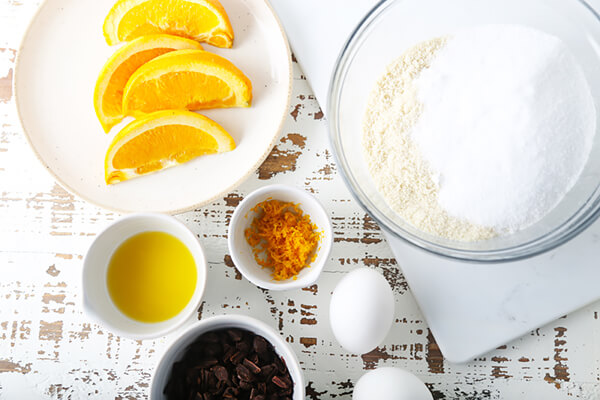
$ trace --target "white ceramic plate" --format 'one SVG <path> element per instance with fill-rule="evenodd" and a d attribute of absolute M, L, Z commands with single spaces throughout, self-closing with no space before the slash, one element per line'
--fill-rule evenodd
<path fill-rule="evenodd" d="M 42 163 L 65 188 L 96 205 L 121 212 L 146 211 L 178 213 L 206 204 L 225 194 L 254 172 L 266 157 L 278 136 L 289 106 L 292 78 L 289 45 L 278 20 L 266 0 L 221 0 L 233 26 L 235 38 L 233 49 L 221 49 L 205 44 L 205 49 L 226 57 L 243 70 L 253 83 L 253 104 L 251 108 L 209 110 L 201 112 L 222 125 L 236 141 L 237 149 L 228 153 L 201 157 L 183 165 L 107 187 L 104 181 L 104 157 L 110 141 L 123 123 L 105 135 L 93 109 L 93 91 L 98 74 L 108 57 L 116 50 L 105 43 L 102 31 L 103 20 L 115 0 L 46 0 L 39 9 L 24 37 L 18 54 L 15 77 L 16 103 L 25 134 Z"/>

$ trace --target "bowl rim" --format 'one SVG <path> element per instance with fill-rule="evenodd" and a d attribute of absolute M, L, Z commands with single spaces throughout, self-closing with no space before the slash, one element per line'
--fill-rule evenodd
<path fill-rule="evenodd" d="M 234 328 L 246 329 L 264 337 L 273 345 L 275 341 L 280 350 L 275 352 L 284 359 L 289 372 L 293 380 L 294 399 L 299 398 L 304 399 L 305 395 L 305 382 L 302 368 L 295 353 L 291 347 L 279 334 L 276 330 L 264 322 L 253 317 L 240 314 L 226 314 L 209 317 L 196 322 L 181 332 L 171 341 L 167 345 L 162 352 L 152 373 L 151 381 L 149 387 L 149 399 L 153 400 L 152 396 L 154 387 L 157 383 L 157 373 L 161 368 L 166 369 L 163 365 L 168 355 L 177 350 L 182 339 L 195 332 L 198 336 L 203 333 L 216 329 L 224 329 L 228 326 Z M 165 373 L 170 372 L 170 368 L 168 368 Z M 295 393 L 298 391 L 299 395 Z"/>
<path fill-rule="evenodd" d="M 523 243 L 503 248 L 490 250 L 475 250 L 461 249 L 432 242 L 412 233 L 395 223 L 374 205 L 353 176 L 340 141 L 339 115 L 337 109 L 344 80 L 351 62 L 349 57 L 356 48 L 356 43 L 365 31 L 391 6 L 404 0 L 381 0 L 372 8 L 356 26 L 344 44 L 336 60 L 329 84 L 327 100 L 328 132 L 333 155 L 337 164 L 341 166 L 340 173 L 352 196 L 371 217 L 377 222 L 384 232 L 391 234 L 406 243 L 434 255 L 452 260 L 480 264 L 494 264 L 517 261 L 537 256 L 552 250 L 572 240 L 596 221 L 600 215 L 600 184 L 593 193 L 580 207 L 576 212 L 554 230 Z M 590 12 L 600 23 L 600 14 L 583 0 L 571 0 Z"/>
<path fill-rule="evenodd" d="M 319 278 L 329 257 L 331 251 L 333 239 L 333 230 L 331 222 L 331 218 L 321 203 L 316 197 L 305 191 L 292 185 L 280 184 L 272 184 L 260 188 L 249 193 L 238 205 L 234 211 L 229 224 L 228 235 L 228 246 L 230 255 L 235 266 L 244 277 L 256 286 L 266 289 L 278 291 L 296 289 L 307 287 L 315 283 Z M 267 281 L 256 276 L 248 266 L 238 257 L 237 253 L 238 247 L 234 239 L 236 228 L 241 222 L 248 210 L 254 206 L 256 198 L 270 192 L 288 192 L 299 198 L 300 207 L 302 208 L 302 201 L 309 202 L 317 208 L 324 217 L 325 225 L 318 227 L 324 231 L 320 252 L 323 254 L 321 261 L 310 265 L 311 272 L 316 271 L 309 275 L 295 279 L 290 279 L 283 281 Z M 256 268 L 260 268 L 257 264 Z"/>
<path fill-rule="evenodd" d="M 203 247 L 194 233 L 184 224 L 171 215 L 160 213 L 133 213 L 117 219 L 101 230 L 96 236 L 88 248 L 84 257 L 81 275 L 81 288 L 82 308 L 84 313 L 117 335 L 137 340 L 146 340 L 161 337 L 183 326 L 195 313 L 203 299 L 205 293 L 208 274 L 208 265 L 205 252 Z M 184 309 L 170 319 L 162 322 L 166 322 L 177 317 L 181 317 L 178 322 L 170 324 L 162 329 L 143 334 L 137 334 L 117 326 L 111 321 L 105 318 L 96 311 L 86 293 L 86 289 L 88 285 L 85 278 L 86 272 L 91 268 L 89 258 L 90 251 L 96 244 L 99 238 L 106 234 L 117 226 L 124 223 L 126 224 L 135 219 L 158 219 L 166 223 L 182 228 L 183 234 L 189 237 L 196 248 L 200 259 L 194 261 L 201 261 L 200 265 L 196 262 L 196 266 L 198 273 L 202 278 L 202 282 L 197 282 L 193 296 Z M 198 299 L 188 312 L 184 312 L 187 307 L 192 303 L 193 297 L 198 294 Z M 142 324 L 152 325 L 152 323 L 147 323 L 136 321 Z"/>

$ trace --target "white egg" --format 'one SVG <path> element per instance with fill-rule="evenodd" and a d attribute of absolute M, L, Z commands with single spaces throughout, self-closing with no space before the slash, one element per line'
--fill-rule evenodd
<path fill-rule="evenodd" d="M 398 368 L 382 367 L 367 373 L 359 379 L 354 388 L 352 400 L 371 400 L 375 399 L 382 400 L 433 400 L 432 394 L 423 382 L 417 377 L 411 373 Z"/>
<path fill-rule="evenodd" d="M 340 345 L 349 352 L 356 354 L 364 354 L 376 348 L 386 337 L 392 324 L 394 316 L 394 298 L 391 287 L 383 276 L 374 270 L 367 268 L 360 268 L 349 273 L 337 284 L 332 296 L 330 306 L 330 321 L 333 332 Z"/>

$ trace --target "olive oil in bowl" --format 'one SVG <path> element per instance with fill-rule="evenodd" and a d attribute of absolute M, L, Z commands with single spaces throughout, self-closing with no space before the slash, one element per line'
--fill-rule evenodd
<path fill-rule="evenodd" d="M 107 271 L 107 288 L 112 301 L 121 312 L 130 318 L 144 323 L 155 323 L 165 321 L 179 314 L 187 305 L 194 295 L 197 282 L 197 268 L 192 253 L 179 239 L 165 232 L 149 231 L 137 234 L 127 239 L 119 246 L 110 259 Z"/>

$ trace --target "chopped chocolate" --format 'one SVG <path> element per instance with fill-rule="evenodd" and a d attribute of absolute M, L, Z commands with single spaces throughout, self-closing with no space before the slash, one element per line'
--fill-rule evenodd
<path fill-rule="evenodd" d="M 284 360 L 276 353 L 272 345 L 264 338 L 246 330 L 235 328 L 231 328 L 208 332 L 200 336 L 189 346 L 181 360 L 174 363 L 168 382 L 164 389 L 167 400 L 189 399 L 194 400 L 214 400 L 218 399 L 239 400 L 291 400 L 293 392 L 293 382 Z"/>

